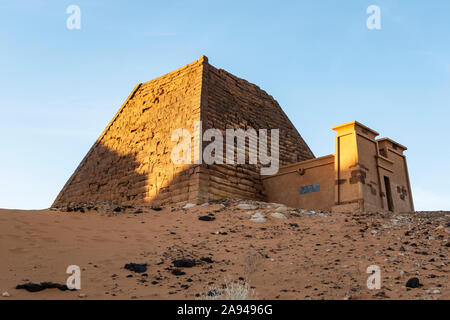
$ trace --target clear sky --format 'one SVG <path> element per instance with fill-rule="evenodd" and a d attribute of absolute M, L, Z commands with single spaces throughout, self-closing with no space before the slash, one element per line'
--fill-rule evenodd
<path fill-rule="evenodd" d="M 408 147 L 406 152 L 416 210 L 450 210 L 450 152 L 449 148 L 450 84 L 450 1 L 375 0 L 341 1 L 334 0 L 282 1 L 243 0 L 237 1 L 80 1 L 1 0 L 0 9 L 0 208 L 48 208 L 66 181 L 136 84 L 153 79 L 206 55 L 210 63 L 260 86 L 277 100 L 317 156 L 334 153 L 334 132 L 329 128 L 344 122 L 356 120 Z M 66 27 L 67 7 L 73 4 L 81 8 L 81 30 L 70 30 Z M 381 10 L 381 30 L 369 30 L 366 26 L 368 5 L 378 5 Z"/>

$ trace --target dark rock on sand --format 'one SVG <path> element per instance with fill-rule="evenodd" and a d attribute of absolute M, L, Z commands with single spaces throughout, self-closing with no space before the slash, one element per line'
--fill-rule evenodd
<path fill-rule="evenodd" d="M 213 289 L 214 290 L 210 290 L 207 294 L 208 296 L 212 297 L 220 295 L 217 291 Z"/>
<path fill-rule="evenodd" d="M 147 264 L 143 264 L 129 263 L 124 266 L 124 268 L 133 272 L 139 273 L 143 273 L 147 271 Z"/>
<path fill-rule="evenodd" d="M 180 268 L 190 268 L 195 266 L 196 264 L 195 260 L 184 259 L 181 259 L 177 260 L 173 260 L 172 262 L 175 267 Z"/>
<path fill-rule="evenodd" d="M 49 282 L 43 282 L 39 284 L 35 283 L 28 283 L 21 285 L 17 285 L 16 288 L 17 290 L 23 289 L 29 292 L 39 292 L 46 289 L 51 289 L 55 288 L 60 290 L 62 291 L 71 290 L 65 285 Z"/>
<path fill-rule="evenodd" d="M 172 269 L 172 274 L 175 274 L 173 275 L 178 276 L 185 275 L 186 273 L 180 270 L 176 269 L 174 269 L 173 271 Z"/>
<path fill-rule="evenodd" d="M 407 281 L 406 286 L 406 287 L 411 288 L 418 288 L 420 285 L 419 279 L 415 277 L 413 278 L 411 278 Z"/>
<path fill-rule="evenodd" d="M 203 257 L 199 259 L 202 261 L 208 263 L 213 263 L 213 260 L 211 258 L 207 257 Z"/>
<path fill-rule="evenodd" d="M 200 216 L 198 219 L 202 221 L 211 221 L 215 220 L 215 217 L 207 216 Z"/>

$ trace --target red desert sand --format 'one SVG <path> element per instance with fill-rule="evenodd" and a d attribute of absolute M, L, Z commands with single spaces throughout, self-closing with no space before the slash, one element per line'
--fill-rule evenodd
<path fill-rule="evenodd" d="M 364 214 L 334 213 L 287 208 L 283 205 L 251 201 L 223 200 L 206 204 L 181 207 L 164 207 L 159 211 L 149 207 L 95 207 L 75 208 L 68 211 L 44 210 L 29 211 L 17 210 L 0 210 L 0 300 L 11 299 L 199 299 L 224 297 L 223 283 L 232 281 L 249 285 L 252 299 L 450 299 L 448 266 L 450 222 L 450 212 L 420 212 L 405 214 L 381 213 Z M 65 271 L 70 264 L 81 267 L 81 290 L 71 291 L 48 289 L 36 293 L 15 289 L 19 284 L 49 282 L 64 284 L 69 276 Z M 369 276 L 366 268 L 375 264 L 381 268 L 381 290 L 369 290 L 366 283 Z M 139 273 L 123 268 L 128 263 L 147 264 L 147 271 Z M 405 286 L 410 278 L 419 278 L 420 286 L 413 289 Z M 190 260 L 187 264 L 173 262 L 180 259 Z"/>

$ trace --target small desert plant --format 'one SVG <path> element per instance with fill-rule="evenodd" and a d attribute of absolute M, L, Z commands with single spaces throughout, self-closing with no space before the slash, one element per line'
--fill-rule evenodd
<path fill-rule="evenodd" d="M 253 300 L 257 299 L 257 295 L 254 289 L 251 289 L 249 283 L 246 281 L 237 281 L 230 278 L 225 278 L 224 283 L 221 288 L 211 287 L 209 291 L 199 299 L 212 300 Z"/>

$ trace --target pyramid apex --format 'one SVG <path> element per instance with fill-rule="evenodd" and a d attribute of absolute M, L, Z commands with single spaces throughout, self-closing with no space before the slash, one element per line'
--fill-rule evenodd
<path fill-rule="evenodd" d="M 198 60 L 198 62 L 203 63 L 208 63 L 208 57 L 204 55 L 202 55 Z"/>

